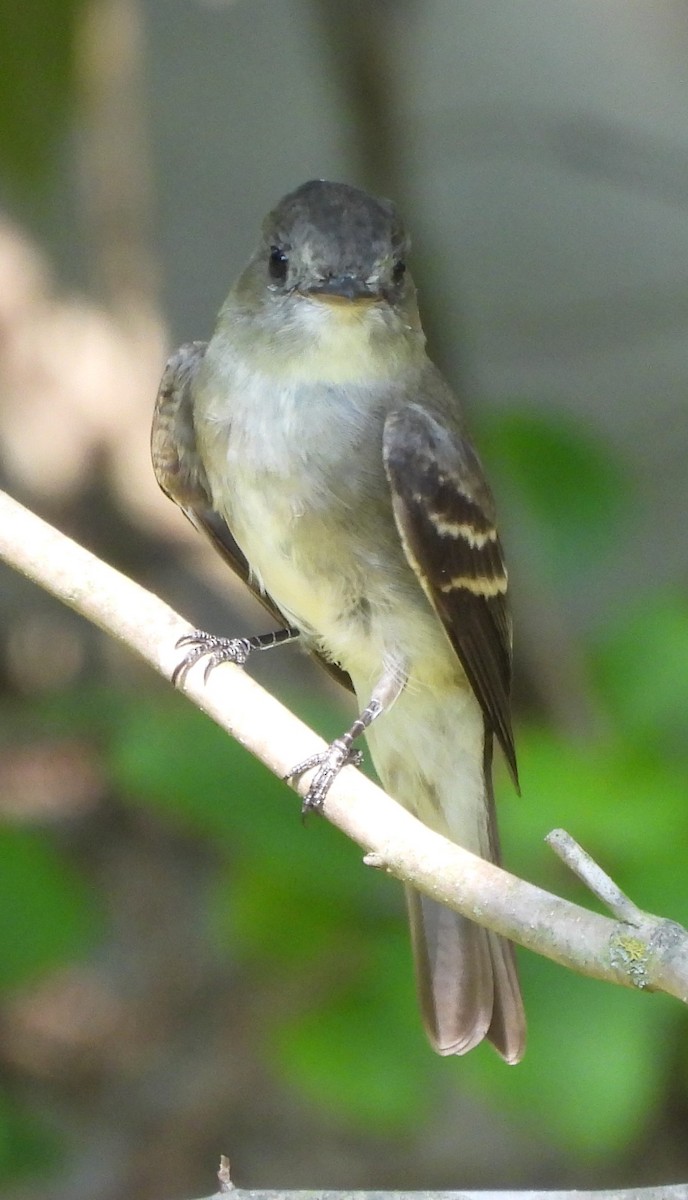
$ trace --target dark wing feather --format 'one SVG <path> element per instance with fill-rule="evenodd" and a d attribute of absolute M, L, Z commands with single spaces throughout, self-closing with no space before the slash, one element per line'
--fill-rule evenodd
<path fill-rule="evenodd" d="M 193 525 L 208 538 L 215 548 L 282 629 L 290 624 L 272 599 L 255 585 L 247 559 L 236 542 L 224 518 L 214 509 L 205 470 L 196 445 L 193 417 L 193 382 L 199 365 L 206 351 L 206 343 L 196 342 L 184 345 L 171 356 L 166 365 L 156 399 L 151 436 L 151 455 L 156 478 L 163 492 L 178 505 Z M 353 691 L 349 676 L 336 664 L 329 662 L 314 652 L 314 656 L 337 682 Z"/>
<path fill-rule="evenodd" d="M 517 769 L 510 711 L 511 671 L 511 625 L 507 603 L 507 575 L 495 523 L 494 504 L 479 461 L 467 439 L 449 431 L 422 408 L 412 404 L 388 415 L 384 435 L 384 462 L 392 492 L 394 515 L 406 555 L 442 623 L 483 711 L 487 727 L 497 736 L 517 787 Z"/>

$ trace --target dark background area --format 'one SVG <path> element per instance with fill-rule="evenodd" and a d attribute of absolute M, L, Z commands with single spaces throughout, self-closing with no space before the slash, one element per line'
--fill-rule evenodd
<path fill-rule="evenodd" d="M 505 859 L 514 872 L 587 905 L 590 901 L 541 843 L 551 827 L 567 827 L 642 907 L 687 924 L 688 458 L 688 12 L 682 0 L 393 0 L 31 0 L 21 6 L 0 1 L 0 474 L 7 489 L 208 629 L 236 633 L 263 631 L 266 621 L 156 487 L 147 455 L 151 410 L 165 355 L 178 341 L 209 336 L 218 305 L 252 248 L 262 216 L 282 194 L 311 176 L 349 180 L 397 201 L 414 235 L 413 267 L 432 353 L 462 395 L 498 498 L 515 602 L 516 728 L 524 798 L 514 798 L 500 766 L 498 787 Z M 417 1019 L 400 887 L 363 869 L 358 851 L 321 821 L 302 826 L 295 797 L 131 656 L 6 569 L 0 579 L 0 1171 L 3 1195 L 21 1200 L 154 1200 L 211 1193 L 221 1151 L 240 1186 L 345 1188 L 582 1187 L 660 1183 L 688 1177 L 688 1021 L 676 1001 L 618 990 L 520 955 L 531 1041 L 523 1065 L 507 1069 L 486 1046 L 459 1060 L 432 1056 Z M 294 648 L 252 662 L 250 670 L 327 736 L 340 731 L 347 704 Z"/>

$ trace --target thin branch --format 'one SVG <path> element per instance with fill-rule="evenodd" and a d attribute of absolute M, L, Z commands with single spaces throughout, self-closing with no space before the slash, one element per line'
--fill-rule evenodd
<path fill-rule="evenodd" d="M 431 1190 L 405 1191 L 351 1191 L 345 1192 L 330 1190 L 249 1190 L 235 1188 L 231 1181 L 228 1157 L 222 1155 L 217 1177 L 220 1184 L 219 1192 L 203 1200 L 222 1200 L 232 1191 L 232 1200 L 688 1200 L 688 1185 L 684 1184 L 585 1191 L 577 1190 L 484 1190 L 439 1191 Z"/>
<path fill-rule="evenodd" d="M 536 1190 L 520 1191 L 516 1190 L 406 1191 L 377 1191 L 283 1190 L 254 1190 L 232 1189 L 232 1200 L 688 1200 L 688 1184 L 676 1184 L 641 1188 L 594 1190 Z M 219 1200 L 227 1195 L 225 1190 L 203 1200 Z"/>
<path fill-rule="evenodd" d="M 688 1004 L 688 933 L 677 924 L 635 910 L 632 922 L 610 919 L 552 895 L 505 872 L 434 833 L 353 768 L 346 768 L 334 783 L 325 805 L 325 816 L 367 851 L 376 865 L 481 924 L 579 973 L 626 986 L 666 992 Z M 0 492 L 0 557 L 140 655 L 168 680 L 180 657 L 175 642 L 193 628 L 160 600 L 100 560 Z M 199 707 L 282 778 L 295 764 L 324 748 L 324 742 L 235 665 L 218 668 L 204 684 L 202 669 L 191 671 L 183 684 L 186 695 Z M 299 780 L 294 790 L 305 795 L 308 779 Z"/>
<path fill-rule="evenodd" d="M 643 924 L 644 915 L 603 870 L 564 829 L 555 829 L 544 839 L 557 855 L 601 902 L 620 920 L 634 926 Z"/>

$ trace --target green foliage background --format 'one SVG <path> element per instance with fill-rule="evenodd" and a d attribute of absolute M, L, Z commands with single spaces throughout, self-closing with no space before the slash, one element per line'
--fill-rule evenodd
<path fill-rule="evenodd" d="M 0 161 L 6 180 L 10 179 L 25 197 L 36 195 L 53 166 L 56 148 L 64 134 L 68 117 L 75 104 L 77 89 L 77 61 L 75 43 L 78 19 L 86 7 L 85 0 L 25 0 L 20 5 L 8 0 L 0 0 Z"/>

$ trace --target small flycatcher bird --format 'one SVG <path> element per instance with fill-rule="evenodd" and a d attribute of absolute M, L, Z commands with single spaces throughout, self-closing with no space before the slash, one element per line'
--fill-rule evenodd
<path fill-rule="evenodd" d="M 229 294 L 210 342 L 185 344 L 168 362 L 160 385 L 152 432 L 152 459 L 159 484 L 214 545 L 275 618 L 281 631 L 256 638 L 223 639 L 200 633 L 189 639 L 178 677 L 203 657 L 209 670 L 222 661 L 245 662 L 248 654 L 298 637 L 338 679 L 355 691 L 360 716 L 322 757 L 296 766 L 293 774 L 316 767 L 306 806 L 319 808 L 338 769 L 356 757 L 351 746 L 364 731 L 379 778 L 390 794 L 433 829 L 489 861 L 499 857 L 490 766 L 495 737 L 518 784 L 510 714 L 511 636 L 506 573 L 489 485 L 467 435 L 458 401 L 428 356 L 407 261 L 410 243 L 394 205 L 346 184 L 313 180 L 284 197 L 265 220 L 259 247 Z M 525 1050 L 525 1020 L 512 945 L 415 891 L 406 889 L 421 1010 L 430 1041 L 440 1055 L 463 1054 L 487 1037 L 507 1062 L 518 1063 Z"/>

